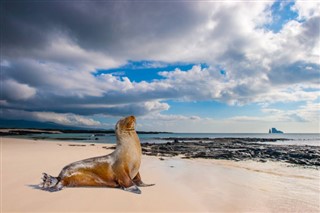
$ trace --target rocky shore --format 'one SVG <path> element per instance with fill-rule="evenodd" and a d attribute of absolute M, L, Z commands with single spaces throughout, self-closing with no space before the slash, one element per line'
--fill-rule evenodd
<path fill-rule="evenodd" d="M 181 142 L 187 140 L 183 138 L 166 138 L 169 142 L 160 144 L 150 143 L 143 143 L 142 148 L 143 154 L 147 155 L 158 156 L 162 159 L 162 157 L 167 157 L 180 156 L 183 158 L 195 158 L 218 159 L 232 160 L 236 161 L 249 160 L 253 160 L 262 162 L 271 161 L 277 161 L 306 166 L 312 166 L 320 168 L 320 146 L 309 146 L 287 145 L 279 145 L 267 144 L 263 142 L 275 142 L 280 143 L 286 139 L 279 138 L 277 139 L 255 138 L 217 138 L 213 139 L 205 138 L 198 138 L 186 139 L 190 142 Z"/>

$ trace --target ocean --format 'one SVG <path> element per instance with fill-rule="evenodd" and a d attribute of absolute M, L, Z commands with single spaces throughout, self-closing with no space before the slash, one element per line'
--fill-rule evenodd
<path fill-rule="evenodd" d="M 164 138 L 184 138 L 180 141 L 191 141 L 196 138 L 276 138 L 289 139 L 287 140 L 280 140 L 276 142 L 269 142 L 276 145 L 303 145 L 320 146 L 320 133 L 305 134 L 301 133 L 270 134 L 266 133 L 201 133 L 161 133 L 159 134 L 139 134 L 139 136 L 141 143 L 162 143 L 171 142 L 174 140 L 164 140 Z M 64 133 L 60 134 L 34 134 L 19 136 L 15 136 L 13 137 L 30 138 L 37 140 L 43 139 L 47 140 L 62 141 L 69 141 L 89 143 L 98 143 L 115 144 L 116 141 L 115 134 L 98 134 L 98 135 L 86 133 Z M 265 143 L 270 143 L 268 142 L 262 142 Z"/>

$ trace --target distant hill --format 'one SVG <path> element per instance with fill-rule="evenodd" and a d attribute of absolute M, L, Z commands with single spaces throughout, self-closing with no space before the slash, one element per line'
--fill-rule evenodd
<path fill-rule="evenodd" d="M 83 128 L 74 126 L 70 126 L 62 125 L 51 122 L 42 122 L 34 121 L 20 120 L 16 120 L 0 119 L 0 128 L 23 128 L 42 129 L 52 129 L 71 130 L 83 130 L 88 128 Z"/>
<path fill-rule="evenodd" d="M 85 128 L 81 127 L 71 126 L 62 125 L 51 122 L 42 122 L 34 121 L 20 120 L 16 120 L 0 119 L 0 129 L 29 129 L 50 130 L 60 130 L 61 132 L 68 133 L 114 133 L 114 129 L 89 128 Z M 172 132 L 168 132 L 146 131 L 137 131 L 138 134 L 153 134 L 166 133 L 170 133 Z"/>

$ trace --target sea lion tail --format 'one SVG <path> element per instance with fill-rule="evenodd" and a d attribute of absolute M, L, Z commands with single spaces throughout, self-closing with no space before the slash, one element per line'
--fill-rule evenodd
<path fill-rule="evenodd" d="M 40 184 L 41 189 L 52 192 L 54 191 L 58 191 L 62 189 L 63 187 L 60 181 L 62 179 L 59 177 L 54 177 L 50 175 L 46 174 L 48 173 L 43 173 L 42 182 Z"/>

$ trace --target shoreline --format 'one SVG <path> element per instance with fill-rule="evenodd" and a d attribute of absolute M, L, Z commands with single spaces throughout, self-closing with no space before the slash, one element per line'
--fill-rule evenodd
<path fill-rule="evenodd" d="M 133 212 L 280 212 L 319 212 L 320 208 L 318 200 L 320 194 L 319 179 L 319 171 L 312 169 L 287 166 L 290 164 L 271 162 L 264 163 L 253 161 L 241 161 L 237 162 L 228 160 L 200 159 L 182 159 L 178 157 L 164 157 L 164 160 L 159 160 L 159 157 L 143 155 L 140 170 L 144 182 L 157 184 L 153 187 L 141 188 L 143 194 L 137 195 L 126 192 L 120 189 L 106 188 L 67 188 L 55 193 L 51 193 L 37 189 L 37 185 L 40 181 L 42 171 L 56 176 L 64 166 L 72 162 L 95 156 L 104 155 L 111 152 L 110 145 L 95 143 L 88 144 L 69 142 L 49 141 L 5 138 L 1 138 L 2 170 L 1 178 L 2 206 L 2 212 Z"/>
<path fill-rule="evenodd" d="M 47 129 L 27 128 L 0 128 L 0 136 L 26 136 L 32 134 L 83 134 L 94 134 L 99 135 L 110 134 L 114 134 L 114 130 L 112 129 L 108 130 L 90 129 L 92 130 L 86 129 L 82 129 L 84 130 L 78 129 Z M 137 133 L 142 134 L 161 134 L 163 133 L 168 134 L 172 134 L 171 132 L 151 131 L 137 131 Z"/>
<path fill-rule="evenodd" d="M 190 138 L 177 137 L 157 138 L 163 141 L 163 143 L 158 143 L 145 141 L 141 143 L 142 151 L 144 155 L 165 157 L 170 157 L 179 156 L 184 159 L 196 159 L 200 158 L 209 159 L 220 159 L 236 161 L 251 160 L 262 162 L 264 163 L 268 161 L 279 161 L 295 165 L 308 167 L 318 169 L 320 169 L 320 146 L 300 144 L 291 145 L 289 144 L 281 144 L 291 140 L 286 138 L 269 138 L 245 137 L 241 138 L 235 137 L 207 138 L 209 137 L 200 138 L 188 137 Z M 5 137 L 3 138 L 22 139 L 40 141 L 46 140 L 44 141 L 67 143 L 80 143 L 85 145 L 97 143 L 106 145 L 115 147 L 115 143 L 103 143 L 95 138 L 91 140 L 72 138 L 45 138 L 47 137 L 33 138 Z"/>

